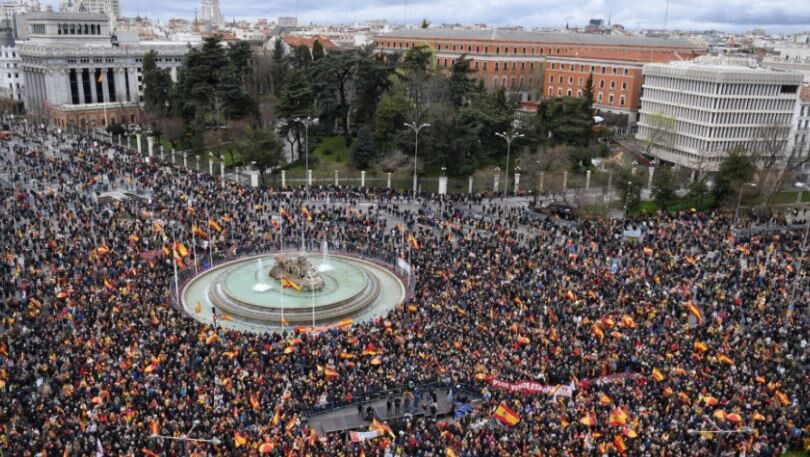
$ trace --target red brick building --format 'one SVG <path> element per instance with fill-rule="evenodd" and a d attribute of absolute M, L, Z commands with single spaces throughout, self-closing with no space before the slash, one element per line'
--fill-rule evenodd
<path fill-rule="evenodd" d="M 617 35 L 539 32 L 508 30 L 429 29 L 404 29 L 377 36 L 374 40 L 379 51 L 385 53 L 404 52 L 413 46 L 427 45 L 434 51 L 438 66 L 448 68 L 465 53 L 478 78 L 483 79 L 489 89 L 502 88 L 518 93 L 521 101 L 528 102 L 538 101 L 547 96 L 576 96 L 582 94 L 589 75 L 594 74 L 594 106 L 600 110 L 628 114 L 630 123 L 634 123 L 640 103 L 642 80 L 641 69 L 644 63 L 691 59 L 703 54 L 705 50 L 685 40 Z"/>

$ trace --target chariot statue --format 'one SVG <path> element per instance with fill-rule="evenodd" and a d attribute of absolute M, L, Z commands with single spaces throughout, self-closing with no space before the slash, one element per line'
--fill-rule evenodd
<path fill-rule="evenodd" d="M 302 291 L 311 291 L 318 290 L 324 287 L 324 281 L 317 269 L 303 256 L 299 256 L 292 258 L 282 254 L 275 257 L 275 264 L 269 273 L 269 276 L 280 281 L 284 276 L 299 286 Z"/>

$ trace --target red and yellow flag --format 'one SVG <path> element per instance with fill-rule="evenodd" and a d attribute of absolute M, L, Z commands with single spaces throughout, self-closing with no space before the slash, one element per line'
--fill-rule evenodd
<path fill-rule="evenodd" d="M 653 379 L 659 382 L 663 381 L 665 379 L 665 375 L 659 370 L 657 368 L 653 368 L 652 373 L 651 375 Z"/>
<path fill-rule="evenodd" d="M 420 245 L 417 239 L 411 234 L 409 234 L 407 239 L 410 245 L 412 246 L 414 250 L 418 250 L 420 249 Z"/>
<path fill-rule="evenodd" d="M 283 289 L 291 288 L 297 291 L 301 291 L 301 287 L 297 284 L 288 278 L 283 276 L 281 280 L 282 288 L 285 288 Z"/>
<path fill-rule="evenodd" d="M 204 239 L 207 239 L 207 234 L 203 231 L 197 226 L 196 225 L 192 225 L 192 233 L 197 236 Z"/>
<path fill-rule="evenodd" d="M 217 221 L 213 219 L 209 219 L 208 224 L 210 228 L 218 232 L 218 233 L 222 231 L 222 227 L 221 226 Z"/>
<path fill-rule="evenodd" d="M 621 426 L 626 425 L 628 418 L 627 414 L 620 408 L 615 408 L 617 409 L 612 410 L 609 416 L 608 425 L 611 426 Z"/>
<path fill-rule="evenodd" d="M 510 427 L 514 426 L 521 420 L 518 414 L 507 406 L 504 402 L 501 402 L 496 410 L 494 414 L 494 418 L 500 422 Z"/>
<path fill-rule="evenodd" d="M 247 444 L 247 437 L 241 434 L 241 433 L 237 431 L 235 432 L 234 433 L 234 438 L 235 448 L 238 448 Z"/>
<path fill-rule="evenodd" d="M 688 304 L 687 302 L 687 307 L 689 314 L 694 315 L 696 319 L 698 324 L 702 322 L 703 318 L 702 314 L 700 310 L 694 303 L 690 302 Z"/>
<path fill-rule="evenodd" d="M 312 220 L 312 216 L 310 212 L 306 206 L 304 204 L 302 207 L 302 213 L 305 218 L 307 221 L 311 221 Z"/>

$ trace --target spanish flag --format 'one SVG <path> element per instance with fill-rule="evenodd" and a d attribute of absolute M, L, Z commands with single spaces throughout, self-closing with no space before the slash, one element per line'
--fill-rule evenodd
<path fill-rule="evenodd" d="M 734 361 L 723 353 L 717 355 L 717 361 L 729 365 L 734 365 Z"/>
<path fill-rule="evenodd" d="M 264 443 L 259 444 L 258 448 L 257 448 L 259 453 L 262 454 L 268 454 L 274 451 L 274 446 L 272 443 L 268 442 L 264 442 Z"/>
<path fill-rule="evenodd" d="M 139 242 L 139 238 L 137 234 L 134 233 L 129 236 L 129 240 L 131 243 L 135 243 Z"/>
<path fill-rule="evenodd" d="M 302 206 L 302 213 L 307 221 L 311 221 L 312 220 L 312 216 L 307 207 L 305 206 L 306 205 Z"/>
<path fill-rule="evenodd" d="M 110 280 L 104 279 L 104 287 L 109 290 L 111 291 L 115 290 L 115 289 L 114 285 L 109 281 Z"/>
<path fill-rule="evenodd" d="M 175 250 L 183 257 L 187 257 L 189 254 L 188 249 L 181 243 L 176 241 L 175 246 Z"/>
<path fill-rule="evenodd" d="M 663 381 L 665 379 L 665 375 L 659 370 L 657 368 L 653 368 L 652 373 L 651 375 L 653 379 L 659 382 Z"/>
<path fill-rule="evenodd" d="M 446 453 L 447 457 L 457 457 L 457 455 L 453 449 L 449 447 L 446 448 Z"/>
<path fill-rule="evenodd" d="M 694 344 L 694 349 L 701 352 L 706 352 L 708 349 L 707 345 L 705 343 L 698 341 L 697 340 Z"/>
<path fill-rule="evenodd" d="M 152 436 L 157 435 L 159 435 L 160 430 L 159 429 L 159 425 L 156 419 L 151 419 L 150 422 L 150 433 Z"/>
<path fill-rule="evenodd" d="M 222 227 L 220 225 L 217 221 L 213 219 L 209 219 L 208 224 L 210 228 L 218 232 L 218 233 L 222 231 Z"/>
<path fill-rule="evenodd" d="M 417 239 L 411 234 L 409 234 L 408 237 L 408 241 L 411 246 L 412 246 L 414 250 L 418 250 L 420 249 L 420 245 Z"/>
<path fill-rule="evenodd" d="M 615 408 L 617 409 L 612 410 L 609 416 L 609 420 L 608 422 L 609 426 L 621 426 L 626 425 L 628 418 L 627 414 L 620 408 Z"/>
<path fill-rule="evenodd" d="M 643 253 L 647 255 L 649 255 L 653 253 L 653 249 L 648 247 L 644 247 L 643 249 Z"/>
<path fill-rule="evenodd" d="M 787 406 L 790 404 L 790 400 L 787 395 L 782 392 L 777 390 L 775 394 L 776 397 L 783 406 Z"/>
<path fill-rule="evenodd" d="M 247 437 L 241 434 L 240 432 L 236 431 L 234 434 L 234 438 L 235 448 L 238 448 L 242 446 L 247 444 Z"/>
<path fill-rule="evenodd" d="M 589 426 L 593 426 L 597 423 L 594 417 L 590 415 L 589 415 L 582 417 L 579 421 L 581 424 Z"/>
<path fill-rule="evenodd" d="M 612 399 L 608 396 L 604 394 L 601 394 L 599 398 L 599 404 L 603 406 L 607 406 L 611 404 L 612 403 Z"/>
<path fill-rule="evenodd" d="M 396 436 L 388 425 L 379 421 L 375 417 L 369 427 L 370 431 L 376 430 L 382 435 L 388 434 L 393 438 Z"/>
<path fill-rule="evenodd" d="M 516 412 L 512 410 L 503 402 L 501 402 L 496 410 L 494 414 L 494 418 L 500 422 L 508 426 L 512 427 L 516 425 L 520 420 L 519 416 Z"/>
<path fill-rule="evenodd" d="M 249 397 L 249 401 L 250 403 L 252 408 L 257 411 L 260 409 L 260 403 L 255 393 L 251 393 Z"/>
<path fill-rule="evenodd" d="M 289 213 L 282 207 L 281 209 L 280 207 L 279 214 L 280 216 L 286 219 L 289 219 L 290 217 Z"/>
<path fill-rule="evenodd" d="M 576 295 L 570 290 L 568 290 L 565 295 L 571 302 L 576 301 Z"/>
<path fill-rule="evenodd" d="M 100 246 L 95 249 L 95 253 L 98 255 L 103 255 L 109 253 L 110 251 L 109 247 L 105 246 L 107 245 L 103 245 L 101 246 Z"/>
<path fill-rule="evenodd" d="M 288 422 L 285 427 L 285 431 L 289 432 L 291 430 L 295 427 L 297 421 L 297 417 L 298 416 L 294 415 L 293 416 Z"/>
<path fill-rule="evenodd" d="M 280 420 L 280 409 L 277 407 L 275 410 L 274 415 L 272 419 L 271 423 L 273 426 L 277 426 L 279 424 Z"/>
<path fill-rule="evenodd" d="M 687 303 L 688 313 L 694 315 L 696 319 L 698 324 L 702 322 L 703 318 L 702 314 L 698 307 L 697 307 L 694 303 L 691 302 Z"/>
<path fill-rule="evenodd" d="M 283 289 L 291 288 L 297 291 L 301 291 L 301 287 L 297 284 L 291 280 L 286 277 L 282 277 L 281 281 L 282 287 Z"/>
<path fill-rule="evenodd" d="M 339 373 L 335 370 L 331 368 L 327 367 L 325 367 L 323 371 L 326 378 L 334 378 L 339 377 Z"/>
<path fill-rule="evenodd" d="M 197 226 L 196 225 L 192 225 L 192 233 L 197 236 L 204 239 L 207 239 L 207 234 L 203 231 Z"/>
<path fill-rule="evenodd" d="M 625 453 L 627 449 L 622 435 L 616 435 L 614 438 L 613 442 L 617 449 L 620 453 Z"/>
<path fill-rule="evenodd" d="M 604 332 L 597 324 L 592 325 L 592 330 L 594 334 L 595 335 L 596 335 L 601 342 L 605 337 Z"/>

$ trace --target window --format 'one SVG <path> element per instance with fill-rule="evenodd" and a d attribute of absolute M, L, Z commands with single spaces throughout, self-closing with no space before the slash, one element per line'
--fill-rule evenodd
<path fill-rule="evenodd" d="M 553 64 L 552 62 L 551 67 L 552 70 L 556 68 L 556 64 L 554 62 Z"/>
<path fill-rule="evenodd" d="M 614 95 L 612 94 L 610 94 L 608 99 L 608 103 L 611 104 L 613 104 L 614 100 Z"/>
<path fill-rule="evenodd" d="M 623 73 L 625 76 L 629 74 L 629 72 L 627 68 L 626 67 L 623 71 Z"/>
<path fill-rule="evenodd" d="M 627 87 L 627 82 L 622 82 L 621 89 L 622 91 L 626 91 Z"/>
<path fill-rule="evenodd" d="M 513 62 L 512 65 L 512 69 L 513 71 L 516 70 L 516 62 Z"/>
<path fill-rule="evenodd" d="M 625 106 L 625 96 L 623 95 L 621 96 L 620 97 L 620 106 Z"/>
<path fill-rule="evenodd" d="M 557 90 L 557 96 L 562 96 L 562 90 L 563 89 L 559 88 Z"/>
<path fill-rule="evenodd" d="M 570 97 L 572 96 L 572 91 L 573 90 L 569 89 L 567 91 L 567 96 Z"/>
<path fill-rule="evenodd" d="M 551 74 L 549 82 L 552 84 L 553 84 L 554 80 L 554 76 L 552 75 Z"/>
<path fill-rule="evenodd" d="M 613 67 L 612 70 L 612 74 L 617 74 L 617 68 Z"/>
<path fill-rule="evenodd" d="M 602 89 L 604 88 L 604 80 L 600 80 L 599 83 L 599 88 Z"/>
<path fill-rule="evenodd" d="M 563 76 L 559 76 L 559 84 L 562 84 L 564 79 L 564 77 Z"/>
<path fill-rule="evenodd" d="M 479 53 L 480 51 L 480 46 L 476 46 L 476 53 Z"/>
<path fill-rule="evenodd" d="M 578 79 L 578 85 L 581 86 L 583 85 L 583 78 L 581 77 L 579 78 Z"/>
<path fill-rule="evenodd" d="M 526 52 L 526 49 L 525 47 L 521 50 L 524 52 L 522 52 L 525 56 Z"/>
<path fill-rule="evenodd" d="M 569 76 L 568 81 L 569 84 L 573 84 L 573 77 L 571 76 Z"/>
<path fill-rule="evenodd" d="M 582 95 L 582 90 L 577 90 L 577 97 L 581 97 Z"/>
<path fill-rule="evenodd" d="M 611 90 L 615 90 L 615 81 L 611 81 L 610 84 L 610 88 Z"/>
<path fill-rule="evenodd" d="M 495 62 L 494 70 L 497 71 L 499 70 L 499 62 Z"/>
<path fill-rule="evenodd" d="M 604 74 L 606 73 L 606 67 L 602 66 L 601 69 L 601 73 Z"/>
<path fill-rule="evenodd" d="M 498 47 L 496 47 L 496 52 L 494 53 L 499 54 L 500 50 L 500 48 Z"/>

